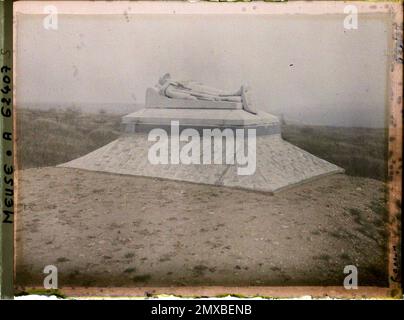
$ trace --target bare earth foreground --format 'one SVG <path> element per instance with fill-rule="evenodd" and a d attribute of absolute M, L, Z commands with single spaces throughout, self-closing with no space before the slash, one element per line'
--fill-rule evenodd
<path fill-rule="evenodd" d="M 327 177 L 271 195 L 228 188 L 149 178 L 102 173 L 66 168 L 45 167 L 36 169 L 18 171 L 17 237 L 17 272 L 16 281 L 18 285 L 41 285 L 44 277 L 43 270 L 46 265 L 56 265 L 59 272 L 59 286 L 117 286 L 246 285 L 342 285 L 344 266 L 352 264 L 358 267 L 359 285 L 386 285 L 386 249 L 384 184 L 376 180 L 349 176 L 341 174 Z"/>

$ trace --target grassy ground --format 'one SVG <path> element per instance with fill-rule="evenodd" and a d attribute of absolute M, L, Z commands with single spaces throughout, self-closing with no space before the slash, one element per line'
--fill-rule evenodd
<path fill-rule="evenodd" d="M 121 116 L 103 113 L 93 114 L 86 114 L 73 110 L 57 111 L 17 110 L 18 148 L 18 164 L 21 169 L 36 167 L 52 166 L 75 159 L 92 151 L 116 139 L 119 135 Z M 307 126 L 283 125 L 282 130 L 283 138 L 309 152 L 344 168 L 348 175 L 367 177 L 384 181 L 386 177 L 386 132 L 382 129 L 325 127 L 319 126 Z"/>
<path fill-rule="evenodd" d="M 121 116 L 113 115 L 103 113 L 93 114 L 84 114 L 78 111 L 72 109 L 61 111 L 52 110 L 46 111 L 21 109 L 17 111 L 17 136 L 18 168 L 23 169 L 37 167 L 52 166 L 66 162 L 75 159 L 108 143 L 116 139 L 119 135 Z"/>
<path fill-rule="evenodd" d="M 385 129 L 359 128 L 325 127 L 321 126 L 307 126 L 285 125 L 282 129 L 282 135 L 284 139 L 313 154 L 345 169 L 347 175 L 366 177 L 384 181 L 387 176 L 387 135 Z"/>

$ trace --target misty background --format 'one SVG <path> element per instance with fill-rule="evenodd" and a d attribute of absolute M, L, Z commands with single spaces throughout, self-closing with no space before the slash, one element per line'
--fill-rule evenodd
<path fill-rule="evenodd" d="M 140 109 L 144 102 L 146 88 L 154 86 L 160 76 L 169 71 L 173 78 L 197 80 L 211 86 L 235 91 L 243 84 L 250 85 L 257 108 L 278 115 L 283 115 L 286 121 L 305 124 L 358 127 L 384 127 L 387 107 L 387 68 L 389 32 L 386 15 L 368 17 L 359 15 L 359 29 L 346 31 L 343 26 L 344 15 L 303 16 L 295 15 L 276 16 L 264 15 L 58 15 L 58 30 L 46 30 L 43 26 L 44 15 L 28 15 L 18 14 L 17 19 L 16 46 L 16 99 L 17 107 L 45 109 L 56 108 L 77 108 L 85 112 L 129 113 Z"/>

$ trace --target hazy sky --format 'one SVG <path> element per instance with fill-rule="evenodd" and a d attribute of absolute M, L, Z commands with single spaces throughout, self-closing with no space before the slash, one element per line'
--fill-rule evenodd
<path fill-rule="evenodd" d="M 58 30 L 46 30 L 43 26 L 43 15 L 19 15 L 17 23 L 17 105 L 23 105 L 27 103 L 70 105 L 74 103 L 79 105 L 104 103 L 111 104 L 143 103 L 146 88 L 154 85 L 160 76 L 169 71 L 174 78 L 197 80 L 219 88 L 235 90 L 242 84 L 250 84 L 257 108 L 277 114 L 283 113 L 286 118 L 312 124 L 383 127 L 386 107 L 387 51 L 388 26 L 384 17 L 374 18 L 360 17 L 358 30 L 344 30 L 342 16 L 329 15 L 325 16 L 230 16 L 128 15 L 59 15 Z"/>

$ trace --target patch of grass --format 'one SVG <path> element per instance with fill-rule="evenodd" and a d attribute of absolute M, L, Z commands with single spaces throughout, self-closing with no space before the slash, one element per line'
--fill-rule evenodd
<path fill-rule="evenodd" d="M 375 214 L 384 219 L 387 218 L 388 211 L 387 207 L 387 203 L 383 200 L 377 201 L 378 200 L 373 200 L 375 201 L 372 201 L 369 207 Z"/>
<path fill-rule="evenodd" d="M 380 228 L 382 228 L 386 226 L 387 221 L 381 220 L 383 219 L 375 219 L 373 223 L 375 227 Z"/>
<path fill-rule="evenodd" d="M 327 262 L 328 262 L 332 259 L 331 258 L 328 254 L 319 254 L 321 255 L 313 256 L 313 259 L 317 260 L 321 260 Z"/>
<path fill-rule="evenodd" d="M 68 258 L 63 257 L 59 257 L 57 260 L 58 263 L 62 263 L 70 261 Z"/>
<path fill-rule="evenodd" d="M 353 208 L 347 209 L 353 218 L 355 223 L 360 225 L 354 229 L 362 235 L 380 244 L 378 237 L 379 233 L 382 238 L 385 237 L 384 232 L 385 220 L 380 217 L 381 212 L 376 213 L 379 214 L 370 220 L 365 218 L 365 213 L 361 212 L 358 208 Z M 381 208 L 377 206 L 377 210 L 381 210 Z M 385 216 L 387 217 L 387 213 Z"/>
<path fill-rule="evenodd" d="M 194 273 L 198 276 L 202 276 L 209 268 L 207 266 L 203 265 L 197 265 L 193 268 Z"/>
<path fill-rule="evenodd" d="M 136 255 L 133 253 L 126 253 L 124 256 L 124 258 L 129 259 L 134 257 Z"/>
<path fill-rule="evenodd" d="M 361 227 L 356 228 L 357 231 L 363 235 L 376 242 L 379 243 L 375 235 L 376 234 L 376 230 L 374 228 L 361 226 Z"/>
<path fill-rule="evenodd" d="M 150 280 L 151 279 L 151 275 L 147 274 L 142 274 L 144 275 L 137 275 L 131 278 L 135 282 L 146 282 Z"/>
<path fill-rule="evenodd" d="M 347 261 L 351 260 L 350 256 L 346 253 L 342 253 L 340 256 L 341 259 L 345 261 Z"/>
<path fill-rule="evenodd" d="M 130 268 L 126 268 L 124 271 L 124 273 L 131 273 L 136 271 L 136 268 L 132 267 L 128 267 Z"/>
<path fill-rule="evenodd" d="M 349 212 L 354 219 L 354 221 L 358 224 L 362 225 L 363 224 L 362 219 L 362 213 L 359 209 L 355 208 L 352 208 L 348 209 Z"/>
<path fill-rule="evenodd" d="M 85 114 L 75 109 L 57 110 L 39 110 L 23 109 L 16 107 L 17 134 L 18 140 L 17 146 L 18 160 L 18 167 L 22 169 L 35 167 L 54 166 L 75 159 L 88 153 L 116 139 L 120 134 L 120 115 L 98 113 L 100 114 Z"/>
<path fill-rule="evenodd" d="M 79 270 L 75 270 L 71 272 L 70 272 L 68 276 L 69 279 L 74 279 L 78 276 L 80 275 L 80 271 Z"/>
<path fill-rule="evenodd" d="M 332 237 L 336 238 L 337 239 L 344 239 L 346 238 L 344 234 L 345 233 L 335 231 L 331 231 L 327 233 Z"/>
<path fill-rule="evenodd" d="M 370 267 L 365 267 L 362 272 L 367 273 L 368 273 L 374 277 L 376 279 L 383 281 L 383 280 L 387 282 L 388 276 L 388 274 L 387 269 L 381 268 L 377 266 L 368 266 Z"/>
<path fill-rule="evenodd" d="M 313 126 L 291 125 L 287 124 L 282 126 L 282 137 L 291 143 L 315 155 L 339 166 L 345 169 L 347 175 L 366 177 L 386 181 L 387 177 L 387 130 L 374 128 L 350 128 L 319 126 Z"/>
<path fill-rule="evenodd" d="M 172 260 L 170 259 L 172 258 L 168 255 L 165 255 L 159 258 L 159 262 L 164 262 Z"/>

